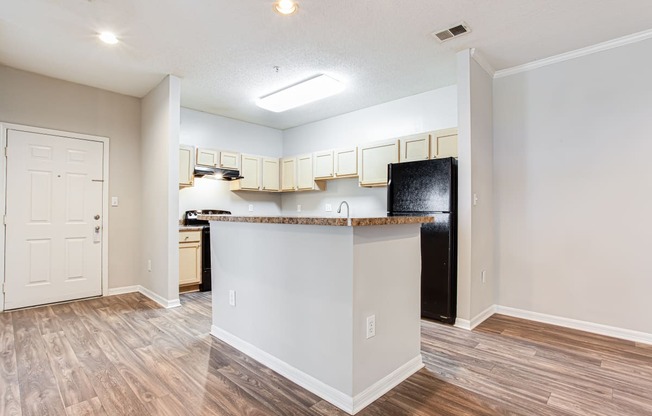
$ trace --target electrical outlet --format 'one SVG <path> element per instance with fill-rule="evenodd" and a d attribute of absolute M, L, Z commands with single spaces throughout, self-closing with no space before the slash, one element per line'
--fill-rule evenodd
<path fill-rule="evenodd" d="M 297 212 L 301 212 L 301 209 L 302 207 L 299 203 L 297 206 Z"/>
<path fill-rule="evenodd" d="M 375 315 L 372 315 L 366 318 L 366 338 L 368 339 L 375 336 L 376 328 L 375 319 Z"/>
<path fill-rule="evenodd" d="M 236 294 L 235 290 L 229 290 L 229 305 L 235 307 L 236 305 Z"/>
<path fill-rule="evenodd" d="M 325 204 L 325 211 L 327 212 L 331 212 L 332 210 L 332 205 L 330 204 Z"/>
<path fill-rule="evenodd" d="M 151 272 L 152 270 L 152 263 L 151 259 L 148 259 L 147 264 L 147 268 L 148 272 Z"/>
<path fill-rule="evenodd" d="M 248 210 L 249 212 L 253 212 L 254 211 L 254 207 L 253 204 L 249 204 L 248 206 Z"/>
<path fill-rule="evenodd" d="M 481 274 L 482 284 L 486 283 L 486 272 L 484 269 Z"/>

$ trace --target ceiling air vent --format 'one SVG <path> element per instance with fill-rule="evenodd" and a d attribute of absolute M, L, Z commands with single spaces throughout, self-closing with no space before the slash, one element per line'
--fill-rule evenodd
<path fill-rule="evenodd" d="M 445 41 L 462 35 L 467 33 L 471 31 L 469 27 L 464 23 L 460 23 L 460 24 L 445 30 L 437 32 L 433 32 L 432 34 L 434 37 L 438 38 L 441 43 Z"/>

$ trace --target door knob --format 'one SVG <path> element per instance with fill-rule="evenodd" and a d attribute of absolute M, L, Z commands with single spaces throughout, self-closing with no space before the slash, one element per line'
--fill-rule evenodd
<path fill-rule="evenodd" d="M 94 218 L 95 220 L 99 220 L 100 219 L 100 215 L 95 215 Z"/>
<path fill-rule="evenodd" d="M 95 228 L 95 232 L 98 233 L 99 233 L 100 229 L 100 226 L 96 226 Z"/>

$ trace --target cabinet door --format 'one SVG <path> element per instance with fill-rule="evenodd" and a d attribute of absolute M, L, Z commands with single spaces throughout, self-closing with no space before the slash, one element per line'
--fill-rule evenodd
<path fill-rule="evenodd" d="M 240 166 L 239 165 L 239 154 L 234 152 L 226 152 L 222 151 L 220 154 L 220 167 L 225 169 L 229 169 L 238 170 Z"/>
<path fill-rule="evenodd" d="M 458 132 L 457 128 L 450 128 L 452 129 L 439 130 L 431 133 L 430 156 L 431 159 L 437 158 L 458 157 Z"/>
<path fill-rule="evenodd" d="M 320 152 L 315 152 L 313 161 L 314 165 L 314 179 L 329 179 L 334 177 L 334 172 L 333 151 L 322 151 Z"/>
<path fill-rule="evenodd" d="M 275 158 L 262 158 L 262 190 L 269 191 L 279 191 L 280 187 L 279 174 L 279 159 Z"/>
<path fill-rule="evenodd" d="M 358 155 L 357 148 L 338 149 L 334 150 L 334 172 L 336 177 L 353 177 L 358 175 Z"/>
<path fill-rule="evenodd" d="M 281 161 L 281 191 L 292 191 L 296 190 L 296 158 L 282 158 Z"/>
<path fill-rule="evenodd" d="M 179 186 L 193 186 L 193 169 L 194 169 L 192 161 L 193 158 L 194 148 L 190 146 L 180 146 L 179 153 Z"/>
<path fill-rule="evenodd" d="M 400 145 L 400 155 L 399 160 L 402 162 L 425 160 L 429 158 L 430 135 L 426 133 L 427 134 L 422 134 L 414 135 L 402 138 L 399 139 Z"/>
<path fill-rule="evenodd" d="M 391 163 L 397 163 L 399 158 L 399 145 L 398 140 L 390 140 L 371 143 L 358 147 L 360 172 L 360 186 L 387 186 L 387 165 Z"/>
<path fill-rule="evenodd" d="M 314 180 L 315 180 L 313 172 L 313 154 L 307 154 L 296 157 L 297 169 L 297 189 L 302 190 L 310 190 L 314 189 Z"/>
<path fill-rule="evenodd" d="M 191 242 L 189 243 L 179 243 L 179 284 L 180 286 L 184 285 L 197 284 L 201 283 L 201 273 L 202 269 L 201 260 L 201 242 Z"/>
<path fill-rule="evenodd" d="M 261 158 L 257 156 L 247 155 L 241 155 L 241 168 L 240 173 L 243 178 L 239 180 L 240 184 L 240 189 L 253 190 L 260 190 L 261 164 Z"/>
<path fill-rule="evenodd" d="M 196 164 L 201 166 L 214 167 L 218 167 L 219 156 L 219 152 L 217 150 L 207 149 L 202 149 L 198 148 L 196 155 Z"/>

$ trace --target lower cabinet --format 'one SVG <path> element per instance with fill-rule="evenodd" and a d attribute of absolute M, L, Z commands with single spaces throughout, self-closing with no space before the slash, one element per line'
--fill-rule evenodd
<path fill-rule="evenodd" d="M 202 282 L 201 244 L 201 231 L 188 231 L 180 230 L 179 235 L 179 291 L 184 292 L 195 291 L 199 290 L 199 286 Z"/>

